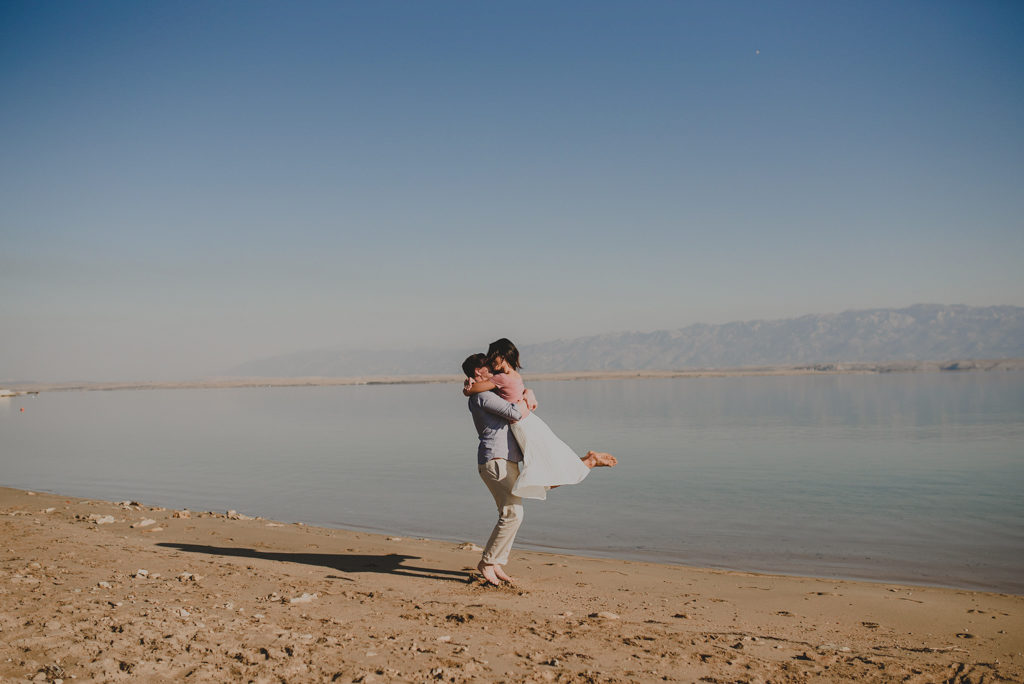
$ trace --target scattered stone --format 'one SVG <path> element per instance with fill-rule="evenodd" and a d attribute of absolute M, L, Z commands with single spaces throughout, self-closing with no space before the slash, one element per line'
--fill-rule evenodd
<path fill-rule="evenodd" d="M 104 581 L 100 581 L 99 583 L 98 581 L 98 587 L 106 589 L 111 589 L 112 585 L 108 582 Z"/>
<path fill-rule="evenodd" d="M 587 617 L 593 618 L 597 618 L 609 620 L 616 620 L 620 619 L 620 616 L 612 612 L 606 611 L 592 613 Z"/>
<path fill-rule="evenodd" d="M 226 514 L 226 518 L 233 520 L 253 520 L 253 517 L 241 514 L 234 510 L 229 510 Z"/>
<path fill-rule="evenodd" d="M 141 521 L 130 526 L 132 528 L 141 528 L 150 526 L 155 524 L 156 522 L 155 520 L 146 518 Z"/>
<path fill-rule="evenodd" d="M 110 524 L 114 523 L 115 521 L 114 517 L 110 515 L 90 514 L 88 520 L 96 523 L 97 525 Z"/>
<path fill-rule="evenodd" d="M 184 519 L 190 519 L 191 515 L 190 511 L 186 510 L 181 510 L 179 511 L 175 511 L 172 515 L 173 518 Z"/>
<path fill-rule="evenodd" d="M 449 635 L 444 635 L 437 638 L 437 641 L 442 642 L 450 642 L 452 637 Z"/>
<path fill-rule="evenodd" d="M 190 612 L 183 608 L 182 608 L 177 611 L 177 613 L 180 617 L 185 618 L 189 617 L 191 615 Z"/>
<path fill-rule="evenodd" d="M 272 523 L 266 523 L 266 527 L 282 527 L 283 525 L 284 524 L 270 522 Z"/>
<path fill-rule="evenodd" d="M 298 604 L 311 603 L 315 599 L 319 597 L 317 593 L 312 594 L 304 593 L 301 596 L 292 598 L 289 601 L 290 604 Z"/>
<path fill-rule="evenodd" d="M 29 496 L 36 496 L 36 493 L 34 492 L 29 491 L 25 493 Z"/>
<path fill-rule="evenodd" d="M 42 512 L 49 514 L 55 512 L 57 509 L 55 507 L 51 507 L 46 509 Z"/>
<path fill-rule="evenodd" d="M 192 574 L 194 573 L 183 572 L 176 577 L 181 582 L 197 582 L 203 579 L 202 575 Z"/>
<path fill-rule="evenodd" d="M 139 569 L 134 573 L 133 577 L 140 578 L 148 578 L 149 574 L 148 570 L 143 569 Z"/>
<path fill-rule="evenodd" d="M 404 540 L 400 537 L 388 537 L 387 536 L 386 541 L 393 542 L 403 541 Z"/>
<path fill-rule="evenodd" d="M 458 549 L 478 552 L 482 552 L 483 548 L 471 542 L 465 542 L 457 546 Z"/>

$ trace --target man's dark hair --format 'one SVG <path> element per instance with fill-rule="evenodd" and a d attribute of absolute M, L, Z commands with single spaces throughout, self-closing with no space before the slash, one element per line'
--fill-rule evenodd
<path fill-rule="evenodd" d="M 473 354 L 466 358 L 462 365 L 462 369 L 465 375 L 470 378 L 473 378 L 477 369 L 487 365 L 487 356 L 481 352 L 476 354 Z"/>

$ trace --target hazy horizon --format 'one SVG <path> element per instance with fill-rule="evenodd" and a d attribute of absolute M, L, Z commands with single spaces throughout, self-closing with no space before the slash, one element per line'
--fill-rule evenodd
<path fill-rule="evenodd" d="M 5 153 L 0 165 L 0 377 L 9 380 L 175 380 L 207 376 L 247 360 L 319 348 L 474 348 L 503 335 L 524 344 L 628 330 L 651 330 L 930 303 L 1024 306 L 1024 129 L 1024 4 L 936 2 L 825 4 L 810 2 L 473 4 L 180 2 L 39 3 L 15 0 L 0 6 L 0 113 Z"/>

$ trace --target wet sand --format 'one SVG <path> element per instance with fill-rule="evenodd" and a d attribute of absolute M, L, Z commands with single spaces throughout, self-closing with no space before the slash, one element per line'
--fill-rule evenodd
<path fill-rule="evenodd" d="M 474 573 L 479 554 L 469 539 L 462 544 L 325 529 L 220 513 L 176 512 L 134 502 L 112 503 L 0 488 L 0 680 L 276 681 L 621 682 L 677 681 L 748 682 L 869 681 L 937 682 L 1024 681 L 1024 597 L 950 589 L 764 575 L 514 550 L 508 571 L 518 579 L 515 587 L 489 588 Z"/>

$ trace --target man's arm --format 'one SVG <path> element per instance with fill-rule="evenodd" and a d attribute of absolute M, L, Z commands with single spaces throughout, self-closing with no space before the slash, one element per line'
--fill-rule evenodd
<path fill-rule="evenodd" d="M 514 422 L 518 421 L 523 417 L 523 413 L 518 406 L 507 401 L 492 392 L 485 392 L 481 394 L 475 395 L 480 403 L 481 408 L 487 412 L 502 418 L 510 422 Z"/>

